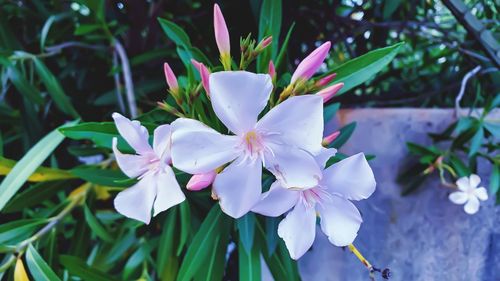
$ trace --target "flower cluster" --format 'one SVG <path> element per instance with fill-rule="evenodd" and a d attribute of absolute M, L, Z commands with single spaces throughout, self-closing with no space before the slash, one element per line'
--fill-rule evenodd
<path fill-rule="evenodd" d="M 117 148 L 117 140 L 113 139 L 113 149 L 119 166 L 127 176 L 138 179 L 137 184 L 119 193 L 115 200 L 115 208 L 125 216 L 149 223 L 152 216 L 186 200 L 170 165 L 179 170 L 193 175 L 186 187 L 193 192 L 211 186 L 223 212 L 234 218 L 239 218 L 251 211 L 268 216 L 278 216 L 289 212 L 279 225 L 278 234 L 284 240 L 292 258 L 298 259 L 309 249 L 314 240 L 317 213 L 321 219 L 321 228 L 333 245 L 346 246 L 352 243 L 356 236 L 362 220 L 360 213 L 350 200 L 366 199 L 374 192 L 376 183 L 371 169 L 362 153 L 349 157 L 326 168 L 327 161 L 336 153 L 336 149 L 323 147 L 337 137 L 337 132 L 323 139 L 323 103 L 331 99 L 342 87 L 341 83 L 328 86 L 335 76 L 330 75 L 316 81 L 311 79 L 323 62 L 330 48 L 330 42 L 321 45 L 300 63 L 292 76 L 290 84 L 283 90 L 276 105 L 269 103 L 274 89 L 275 69 L 271 61 L 269 74 L 259 74 L 241 70 L 233 72 L 228 30 L 219 7 L 215 4 L 214 11 L 215 36 L 224 70 L 212 73 L 202 64 L 193 60 L 193 65 L 199 71 L 202 83 L 214 113 L 227 130 L 226 135 L 198 120 L 182 117 L 177 119 L 169 125 L 161 125 L 154 130 L 153 145 L 149 145 L 148 131 L 137 121 L 130 121 L 116 112 L 113 117 L 120 134 L 137 153 L 133 155 L 124 155 Z M 181 103 L 180 90 L 176 77 L 169 65 L 165 64 L 164 70 L 170 91 L 177 103 Z M 262 193 L 263 168 L 276 178 L 269 191 Z M 255 47 L 245 48 L 257 52 L 261 51 L 272 42 L 269 36 Z M 254 56 L 248 54 L 243 65 L 247 65 Z M 317 94 L 307 94 L 318 90 Z"/>

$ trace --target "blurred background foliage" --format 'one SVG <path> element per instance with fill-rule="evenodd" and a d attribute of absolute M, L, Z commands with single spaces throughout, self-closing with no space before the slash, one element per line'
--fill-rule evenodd
<path fill-rule="evenodd" d="M 146 112 L 167 94 L 162 69 L 163 62 L 168 61 L 177 73 L 183 73 L 183 66 L 176 53 L 173 42 L 165 37 L 156 17 L 166 18 L 183 27 L 190 36 L 192 43 L 210 57 L 216 57 L 217 51 L 212 32 L 212 1 L 106 1 L 100 12 L 90 12 L 100 1 L 21 1 L 1 0 L 0 39 L 1 76 L 0 113 L 1 138 L 6 155 L 16 159 L 47 132 L 68 119 L 79 116 L 86 121 L 109 120 L 111 111 L 127 111 L 124 82 L 119 76 L 116 85 L 114 76 L 120 73 L 121 60 L 116 51 L 115 42 L 121 42 L 130 63 L 134 90 L 140 110 Z M 387 1 L 307 1 L 289 0 L 283 4 L 282 29 L 279 41 L 283 41 L 289 27 L 294 25 L 288 46 L 287 63 L 291 67 L 315 47 L 326 40 L 332 41 L 333 47 L 327 63 L 330 68 L 372 50 L 402 41 L 406 42 L 399 55 L 382 74 L 353 90 L 354 95 L 344 95 L 338 99 L 347 107 L 366 106 L 397 106 L 452 107 L 464 75 L 479 64 L 486 69 L 497 65 L 485 51 L 482 43 L 469 32 L 442 2 L 418 0 L 410 1 L 393 0 Z M 218 1 L 225 11 L 233 46 L 238 46 L 240 34 L 259 34 L 258 26 L 261 1 Z M 484 106 L 486 97 L 498 94 L 500 87 L 499 72 L 492 72 L 472 78 L 462 101 L 464 105 Z M 466 6 L 494 39 L 499 37 L 498 1 L 465 1 Z M 117 88 L 121 98 L 117 99 Z"/>
<path fill-rule="evenodd" d="M 145 1 L 84 0 L 70 1 L 48 0 L 0 0 L 0 139 L 1 175 L 15 164 L 10 159 L 18 160 L 44 136 L 65 122 L 79 118 L 84 121 L 110 121 L 112 112 L 132 113 L 126 97 L 127 90 L 135 93 L 141 121 L 169 120 L 165 111 L 155 110 L 157 102 L 166 99 L 168 94 L 162 67 L 167 60 L 177 74 L 186 73 L 184 65 L 178 55 L 175 42 L 165 35 L 156 18 L 169 19 L 189 33 L 191 45 L 198 48 L 210 58 L 218 57 L 212 26 L 212 1 L 149 0 Z M 326 40 L 332 41 L 333 46 L 323 72 L 370 51 L 405 41 L 397 57 L 374 78 L 336 99 L 345 107 L 381 106 L 453 107 L 464 76 L 479 65 L 481 69 L 468 83 L 461 103 L 463 107 L 499 106 L 491 100 L 500 92 L 500 74 L 495 70 L 500 54 L 498 1 L 456 1 L 394 0 L 380 1 L 286 0 L 282 8 L 282 28 L 278 39 L 281 44 L 290 33 L 285 63 L 281 68 L 291 70 L 309 52 Z M 46 246 L 40 254 L 34 247 L 27 247 L 26 258 L 31 273 L 39 270 L 42 277 L 53 274 L 46 268 L 57 264 L 57 260 L 74 275 L 87 276 L 87 280 L 112 280 L 105 272 L 112 273 L 124 280 L 146 276 L 148 264 L 157 264 L 163 268 L 177 268 L 179 260 L 167 260 L 160 253 L 152 262 L 150 254 L 159 248 L 170 254 L 182 251 L 183 243 L 194 238 L 185 233 L 174 236 L 184 241 L 160 242 L 183 230 L 157 226 L 148 230 L 153 239 L 145 239 L 145 228 L 135 221 L 127 220 L 121 225 L 117 225 L 118 214 L 106 211 L 93 213 L 94 209 L 112 210 L 112 203 L 107 192 L 95 185 L 83 208 L 75 210 L 64 226 L 69 230 L 63 238 L 73 240 L 65 245 L 54 229 L 41 242 Z M 79 198 L 91 188 L 85 184 L 65 198 L 72 188 L 83 183 L 58 168 L 71 168 L 83 162 L 96 162 L 87 157 L 98 154 L 102 149 L 83 142 L 65 141 L 44 163 L 50 170 L 38 170 L 30 179 L 35 183 L 12 199 L 2 213 L 2 223 L 12 220 L 19 225 L 0 226 L 0 242 L 15 238 L 21 240 L 47 222 L 45 218 L 57 214 L 68 201 L 80 203 Z M 260 40 L 267 31 L 259 29 L 262 0 L 218 1 L 224 13 L 231 37 L 233 50 L 239 45 L 239 37 L 251 33 Z M 210 195 L 206 192 L 191 194 L 189 199 L 204 207 L 199 209 L 183 207 L 176 208 L 161 217 L 166 226 L 181 222 L 194 213 L 192 224 L 203 227 L 197 218 L 211 206 L 201 198 Z M 95 170 L 83 168 L 71 169 L 79 178 L 116 186 L 109 178 L 124 178 L 119 186 L 130 185 L 121 173 L 111 169 L 96 180 Z M 275 241 L 276 235 L 267 237 L 265 229 L 277 227 L 270 221 L 259 221 L 255 224 L 256 244 L 268 243 L 278 253 L 286 255 L 283 243 Z M 269 263 L 298 279 L 296 266 L 275 255 L 269 255 Z M 230 259 L 226 278 L 237 280 L 238 273 L 231 269 L 238 259 Z M 424 162 L 424 166 L 434 162 L 441 154 L 431 149 Z M 37 182 L 36 177 L 49 177 L 57 173 L 58 182 Z M 213 209 L 207 217 L 220 218 L 220 211 Z M 164 280 L 169 280 L 168 270 L 156 273 Z M 97 238 L 105 242 L 90 248 L 90 241 Z M 64 248 L 68 256 L 58 256 L 57 248 Z M 464 18 L 462 10 L 470 11 L 474 18 Z M 238 229 L 245 227 L 245 221 L 238 221 Z M 47 208 L 29 209 L 42 203 Z M 196 278 L 202 280 L 206 272 L 200 272 Z M 40 145 L 57 146 L 57 141 Z M 9 252 L 7 248 L 0 247 L 0 252 Z M 188 178 L 180 178 L 182 186 Z M 462 7 L 457 13 L 452 7 Z M 96 265 L 91 269 L 86 263 Z M 84 219 L 87 224 L 77 222 Z"/>

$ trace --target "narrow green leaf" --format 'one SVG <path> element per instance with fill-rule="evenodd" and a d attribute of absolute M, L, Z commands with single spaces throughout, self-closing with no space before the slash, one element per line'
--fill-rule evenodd
<path fill-rule="evenodd" d="M 158 274 L 161 280 L 172 280 L 171 277 L 175 277 L 176 273 L 171 276 L 171 272 L 167 270 L 171 260 L 176 258 L 174 250 L 175 245 L 177 245 L 179 239 L 178 235 L 177 226 L 177 214 L 178 208 L 174 207 L 169 210 L 165 219 L 162 232 L 160 237 L 158 249 L 157 253 L 156 266 Z"/>
<path fill-rule="evenodd" d="M 266 72 L 268 65 L 270 59 L 276 58 L 281 28 L 282 16 L 282 0 L 264 0 L 261 7 L 261 11 L 259 21 L 259 41 L 266 37 L 270 35 L 274 38 L 272 44 L 257 57 L 257 65 L 260 72 Z"/>
<path fill-rule="evenodd" d="M 334 83 L 344 82 L 344 87 L 337 94 L 337 96 L 344 93 L 357 86 L 367 81 L 391 62 L 397 54 L 404 43 L 399 43 L 391 46 L 371 51 L 361 56 L 351 60 L 329 71 L 327 74 L 338 73 Z"/>
<path fill-rule="evenodd" d="M 279 241 L 279 238 L 277 234 L 277 231 L 279 223 L 279 218 L 275 217 L 266 217 L 265 219 L 266 241 L 268 252 L 269 256 L 270 255 L 274 254 L 274 250 L 275 251 Z"/>
<path fill-rule="evenodd" d="M 185 48 L 188 49 L 191 47 L 191 43 L 189 37 L 185 31 L 180 27 L 176 24 L 168 20 L 162 18 L 158 18 L 160 25 L 167 36 L 169 38 L 177 45 Z"/>
<path fill-rule="evenodd" d="M 239 240 L 243 247 L 246 252 L 249 253 L 251 252 L 254 241 L 255 221 L 255 214 L 251 212 L 250 212 L 245 215 L 237 220 L 237 225 L 239 233 Z"/>
<path fill-rule="evenodd" d="M 275 62 L 275 67 L 277 71 L 280 71 L 283 65 L 288 48 L 288 45 L 290 38 L 295 26 L 295 22 L 293 22 L 288 31 L 284 41 L 282 45 L 279 53 Z"/>
<path fill-rule="evenodd" d="M 113 277 L 99 270 L 94 267 L 87 265 L 84 261 L 79 258 L 74 256 L 64 255 L 60 255 L 59 260 L 62 265 L 67 269 L 70 275 L 79 277 L 85 281 L 110 281 L 115 280 Z"/>
<path fill-rule="evenodd" d="M 496 123 L 485 121 L 483 124 L 486 130 L 490 133 L 496 138 L 500 138 L 500 124 L 498 123 Z"/>
<path fill-rule="evenodd" d="M 383 18 L 385 19 L 389 19 L 392 15 L 398 8 L 401 5 L 402 1 L 403 0 L 387 0 L 382 3 L 384 3 L 383 12 Z"/>
<path fill-rule="evenodd" d="M 66 125 L 63 126 L 56 129 L 43 138 L 34 146 L 23 157 L 14 167 L 11 171 L 5 178 L 0 185 L 0 210 L 2 210 L 8 202 L 22 186 L 30 176 L 43 162 L 63 140 L 64 136 L 59 131 L 60 128 L 64 128 Z M 76 124 L 77 120 L 68 124 L 67 127 Z"/>
<path fill-rule="evenodd" d="M 257 281 L 261 280 L 261 269 L 260 254 L 260 250 L 257 243 L 254 243 L 250 251 L 245 250 L 245 245 L 240 241 L 238 245 L 239 263 L 239 281 Z"/>
<path fill-rule="evenodd" d="M 497 163 L 497 165 L 494 165 L 492 171 L 490 178 L 489 190 L 491 195 L 493 195 L 497 193 L 499 191 L 500 187 L 500 167 Z"/>
<path fill-rule="evenodd" d="M 198 270 L 205 265 L 205 264 L 210 258 L 211 248 L 224 227 L 230 224 L 230 220 L 227 216 L 223 214 L 218 204 L 215 204 L 212 208 L 196 233 L 185 255 L 182 263 L 180 267 L 177 279 L 179 281 L 187 281 L 191 280 Z"/>
<path fill-rule="evenodd" d="M 189 204 L 188 200 L 183 201 L 179 206 L 180 214 L 180 239 L 177 250 L 176 254 L 178 257 L 181 253 L 185 245 L 190 234 L 191 219 L 191 213 Z"/>
<path fill-rule="evenodd" d="M 75 27 L 74 35 L 79 36 L 87 34 L 101 29 L 102 26 L 99 24 L 81 24 Z"/>
<path fill-rule="evenodd" d="M 484 130 L 482 126 L 480 126 L 473 137 L 471 141 L 470 148 L 468 156 L 470 157 L 477 153 L 479 150 L 481 146 L 482 142 L 484 138 Z"/>
<path fill-rule="evenodd" d="M 33 61 L 37 72 L 46 88 L 49 94 L 52 98 L 59 109 L 63 112 L 75 118 L 79 118 L 79 115 L 75 109 L 70 102 L 69 98 L 64 92 L 56 77 L 52 73 L 46 66 L 42 61 L 35 57 L 33 57 Z"/>
<path fill-rule="evenodd" d="M 339 148 L 343 145 L 345 144 L 352 134 L 353 133 L 356 126 L 356 122 L 353 122 L 349 124 L 340 129 L 340 133 L 338 137 L 331 143 L 330 143 L 329 147 Z"/>
<path fill-rule="evenodd" d="M 53 15 L 47 19 L 42 28 L 40 36 L 40 52 L 44 52 L 46 39 L 50 30 L 50 28 L 56 19 L 57 16 Z"/>
<path fill-rule="evenodd" d="M 330 104 L 324 107 L 323 113 L 324 123 L 325 124 L 331 120 L 335 115 L 338 111 L 340 107 L 340 103 L 337 102 L 337 103 Z"/>
<path fill-rule="evenodd" d="M 128 177 L 123 174 L 120 170 L 116 170 L 102 169 L 96 166 L 80 166 L 73 169 L 69 171 L 74 175 L 89 182 L 105 186 L 118 187 L 126 187 L 130 186 L 128 182 Z"/>
<path fill-rule="evenodd" d="M 419 144 L 409 142 L 406 144 L 409 151 L 416 155 L 427 155 L 438 156 L 438 153 L 427 147 L 419 145 Z"/>
<path fill-rule="evenodd" d="M 23 209 L 27 208 L 41 204 L 46 200 L 56 195 L 57 191 L 64 190 L 68 185 L 68 181 L 52 181 L 48 182 L 43 182 L 35 184 L 26 190 L 21 193 L 19 193 L 10 200 L 3 210 L 4 213 L 10 213 L 22 211 Z"/>
<path fill-rule="evenodd" d="M 102 239 L 107 242 L 112 242 L 115 240 L 107 230 L 98 220 L 92 213 L 86 204 L 84 208 L 85 219 L 89 226 L 96 235 Z"/>
<path fill-rule="evenodd" d="M 451 154 L 449 158 L 450 164 L 459 177 L 463 177 L 468 176 L 470 175 L 470 171 L 468 167 L 456 156 L 452 154 Z"/>
<path fill-rule="evenodd" d="M 0 244 L 11 244 L 22 241 L 22 240 L 27 238 L 41 225 L 47 223 L 47 219 L 22 219 L 20 220 L 14 221 L 0 225 Z"/>
<path fill-rule="evenodd" d="M 18 69 L 5 58 L 0 58 L 0 63 L 6 67 L 7 67 L 7 76 L 17 90 L 24 96 L 29 100 L 34 103 L 40 105 L 44 103 L 44 101 L 38 89 L 33 86 L 23 75 Z"/>
<path fill-rule="evenodd" d="M 26 261 L 30 272 L 33 277 L 35 281 L 56 281 L 61 280 L 44 260 L 32 245 L 29 245 L 26 254 Z"/>

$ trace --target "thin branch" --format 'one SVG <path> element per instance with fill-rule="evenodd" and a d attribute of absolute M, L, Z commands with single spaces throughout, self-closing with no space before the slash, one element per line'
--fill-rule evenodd
<path fill-rule="evenodd" d="M 123 99 L 121 92 L 121 87 L 120 76 L 118 72 L 116 71 L 119 67 L 118 60 L 118 56 L 116 51 L 114 52 L 113 53 L 113 64 L 115 71 L 113 75 L 115 84 L 115 90 L 119 107 L 121 112 L 125 114 L 125 107 Z"/>
<path fill-rule="evenodd" d="M 133 118 L 137 117 L 137 106 L 134 93 L 134 88 L 132 79 L 132 75 L 128 58 L 124 48 L 122 44 L 115 38 L 114 43 L 115 49 L 120 59 L 123 73 L 123 78 L 125 83 L 126 93 L 127 100 L 131 117 Z"/>
<path fill-rule="evenodd" d="M 469 79 L 476 75 L 481 69 L 481 66 L 477 66 L 466 74 L 462 80 L 461 85 L 460 91 L 455 100 L 455 114 L 457 119 L 459 118 L 460 110 L 461 110 L 460 106 L 460 102 L 463 97 L 465 93 L 466 86 Z"/>

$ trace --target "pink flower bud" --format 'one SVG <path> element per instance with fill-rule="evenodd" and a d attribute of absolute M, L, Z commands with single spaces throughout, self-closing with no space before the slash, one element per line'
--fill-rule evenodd
<path fill-rule="evenodd" d="M 325 137 L 324 138 L 322 142 L 323 146 L 327 146 L 331 143 L 340 135 L 340 131 L 336 131 L 331 134 Z"/>
<path fill-rule="evenodd" d="M 194 191 L 198 191 L 203 189 L 211 185 L 215 178 L 216 174 L 215 170 L 210 172 L 201 174 L 196 174 L 192 176 L 187 184 L 186 188 L 189 190 Z"/>
<path fill-rule="evenodd" d="M 175 75 L 170 67 L 168 63 L 164 63 L 164 71 L 166 79 L 167 85 L 169 86 L 170 90 L 174 92 L 178 90 L 178 83 Z"/>
<path fill-rule="evenodd" d="M 261 50 L 262 50 L 269 46 L 272 42 L 272 36 L 269 36 L 267 37 L 262 40 L 261 41 L 258 45 L 256 49 Z"/>
<path fill-rule="evenodd" d="M 344 83 L 338 83 L 321 90 L 315 94 L 323 97 L 323 103 L 327 103 L 344 85 Z"/>
<path fill-rule="evenodd" d="M 227 56 L 230 52 L 230 42 L 228 30 L 226 25 L 225 20 L 219 7 L 217 4 L 214 4 L 214 25 L 215 37 L 218 48 L 222 58 L 225 54 Z"/>
<path fill-rule="evenodd" d="M 334 73 L 329 75 L 328 75 L 318 80 L 315 84 L 315 86 L 320 88 L 326 86 L 336 77 L 336 73 Z"/>
<path fill-rule="evenodd" d="M 191 59 L 192 64 L 193 64 L 198 71 L 200 75 L 202 82 L 202 84 L 208 96 L 210 95 L 209 90 L 209 78 L 210 72 L 206 66 L 204 64 L 193 59 Z"/>
<path fill-rule="evenodd" d="M 270 60 L 269 63 L 268 70 L 268 74 L 272 77 L 270 78 L 274 79 L 276 75 L 276 72 L 274 64 L 272 60 Z"/>
<path fill-rule="evenodd" d="M 291 83 L 293 83 L 300 78 L 304 79 L 308 79 L 314 75 L 321 65 L 326 57 L 328 53 L 331 46 L 331 43 L 328 41 L 323 44 L 311 53 L 299 64 L 297 68 L 293 74 L 291 79 Z"/>

